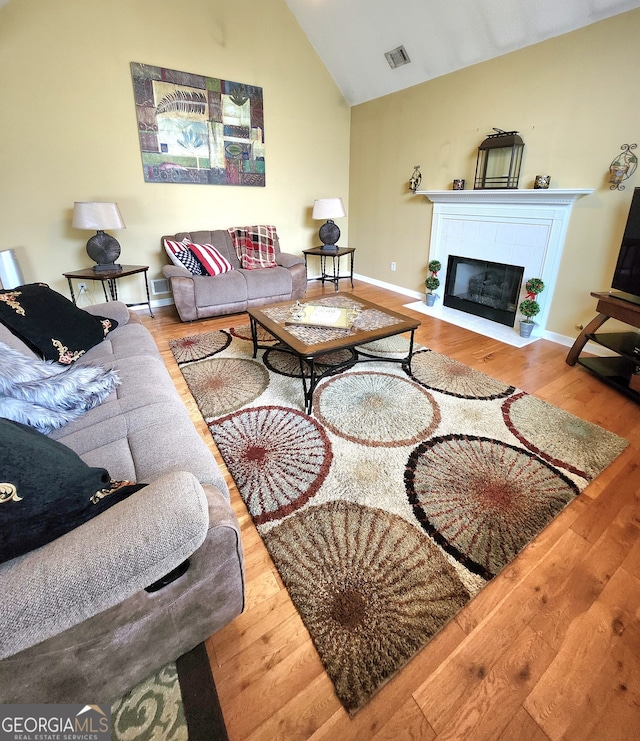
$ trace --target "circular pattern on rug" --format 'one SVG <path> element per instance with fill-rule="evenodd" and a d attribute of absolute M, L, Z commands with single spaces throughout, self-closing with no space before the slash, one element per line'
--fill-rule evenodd
<path fill-rule="evenodd" d="M 406 663 L 469 599 L 469 595 L 452 566 L 434 544 L 406 520 L 382 510 L 339 501 L 304 509 L 262 535 L 297 609 L 309 631 L 340 699 L 348 711 L 355 711 L 365 703 L 376 689 Z"/>
<path fill-rule="evenodd" d="M 257 525 L 279 519 L 299 508 L 317 492 L 327 476 L 332 460 L 331 445 L 325 432 L 315 420 L 293 409 L 275 406 L 268 406 L 243 410 L 225 417 L 210 425 L 211 433 L 248 508 Z"/>
<path fill-rule="evenodd" d="M 374 446 L 397 446 L 412 445 L 434 433 L 440 422 L 440 411 L 431 394 L 407 379 L 397 375 L 373 372 L 353 372 L 337 376 L 319 386 L 314 395 L 313 411 L 316 418 L 334 433 L 353 442 Z"/>
<path fill-rule="evenodd" d="M 427 388 L 436 390 L 449 395 L 465 399 L 489 400 L 508 396 L 514 392 L 515 388 L 439 353 L 429 350 L 421 350 L 413 355 L 411 364 L 412 368 L 411 378 Z"/>
<path fill-rule="evenodd" d="M 180 364 L 203 359 L 215 355 L 228 347 L 231 342 L 231 337 L 229 333 L 223 330 L 169 340 L 169 345 L 176 360 Z"/>
<path fill-rule="evenodd" d="M 246 325 L 242 325 L 238 327 L 233 327 L 228 330 L 230 334 L 234 337 L 252 342 L 251 326 L 248 324 Z M 275 343 L 279 341 L 261 326 L 257 324 L 257 339 L 260 344 L 271 343 Z"/>
<path fill-rule="evenodd" d="M 528 448 L 553 464 L 564 468 L 586 479 L 592 479 L 608 466 L 627 446 L 626 440 L 594 424 L 581 419 L 576 416 L 525 393 L 521 393 L 503 403 L 503 416 L 510 431 Z"/>
<path fill-rule="evenodd" d="M 188 732 L 182 702 L 181 692 L 175 665 L 171 664 L 156 673 L 113 704 L 111 709 L 112 729 L 112 741 L 130 741 L 134 739 L 170 739 L 174 741 L 188 741 Z"/>
<path fill-rule="evenodd" d="M 400 335 L 396 335 L 391 337 L 385 338 L 361 345 L 357 348 L 359 353 L 368 357 L 398 357 L 402 358 L 408 355 L 410 347 L 410 341 L 406 338 Z"/>
<path fill-rule="evenodd" d="M 212 358 L 199 362 L 183 366 L 181 370 L 189 388 L 196 400 L 203 417 L 208 420 L 237 409 L 253 401 L 262 394 L 269 384 L 269 373 L 259 361 L 243 358 Z"/>
<path fill-rule="evenodd" d="M 266 367 L 275 373 L 289 377 L 298 378 L 302 377 L 299 358 L 291 353 L 277 348 L 270 348 L 264 352 L 262 360 Z M 356 360 L 358 354 L 352 349 L 345 349 L 323 354 L 315 357 L 316 377 L 330 370 L 332 366 L 341 366 L 335 372 L 343 369 L 344 365 Z M 305 377 L 310 377 L 310 369 L 308 363 L 303 363 Z"/>
<path fill-rule="evenodd" d="M 500 441 L 475 436 L 449 435 L 421 443 L 410 455 L 405 474 L 405 481 L 408 498 L 421 525 L 443 548 L 471 571 L 487 579 L 492 578 L 579 493 L 576 484 L 531 453 Z"/>

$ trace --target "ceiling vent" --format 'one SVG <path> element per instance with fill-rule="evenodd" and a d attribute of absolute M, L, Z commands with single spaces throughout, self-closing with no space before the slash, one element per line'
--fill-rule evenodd
<path fill-rule="evenodd" d="M 404 47 L 400 46 L 384 54 L 391 69 L 394 69 L 400 66 L 410 63 L 410 59 Z"/>

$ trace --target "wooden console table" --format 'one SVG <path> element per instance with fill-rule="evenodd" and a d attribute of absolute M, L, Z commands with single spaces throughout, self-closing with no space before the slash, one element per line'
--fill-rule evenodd
<path fill-rule="evenodd" d="M 591 292 L 591 296 L 598 299 L 597 308 L 598 314 L 582 331 L 575 341 L 566 358 L 566 363 L 571 366 L 579 363 L 603 378 L 607 382 L 637 401 L 640 401 L 640 392 L 628 386 L 632 375 L 640 365 L 640 333 L 634 332 L 595 333 L 610 317 L 633 327 L 640 328 L 640 305 L 622 299 L 606 292 Z M 581 358 L 580 354 L 589 339 L 617 353 L 616 357 Z"/>

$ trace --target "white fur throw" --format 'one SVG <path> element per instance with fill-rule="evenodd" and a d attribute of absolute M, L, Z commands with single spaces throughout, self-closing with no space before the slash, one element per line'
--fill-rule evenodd
<path fill-rule="evenodd" d="M 66 366 L 29 357 L 0 342 L 0 417 L 26 424 L 46 434 L 54 429 L 61 427 L 102 402 L 115 388 L 120 381 L 115 371 L 100 366 L 78 365 Z"/>

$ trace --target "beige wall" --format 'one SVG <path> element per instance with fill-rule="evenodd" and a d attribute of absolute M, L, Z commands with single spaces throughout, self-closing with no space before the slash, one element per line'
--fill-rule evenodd
<path fill-rule="evenodd" d="M 415 291 L 423 291 L 430 235 L 431 205 L 424 196 L 412 196 L 407 186 L 414 164 L 421 164 L 423 189 L 450 189 L 452 178 L 463 177 L 471 188 L 478 146 L 493 127 L 520 131 L 526 145 L 519 187 L 531 188 L 535 174 L 551 174 L 551 188 L 594 188 L 594 192 L 574 204 L 547 329 L 566 336 L 577 335 L 576 323 L 586 323 L 594 316 L 595 302 L 589 295 L 590 290 L 608 290 L 634 185 L 640 187 L 640 171 L 625 183 L 625 191 L 610 191 L 606 178 L 609 165 L 624 143 L 640 142 L 640 98 L 637 87 L 640 64 L 640 9 L 577 31 L 352 108 L 350 191 L 350 245 L 357 248 L 356 272 Z M 397 263 L 397 272 L 390 272 L 391 260 Z"/>
<path fill-rule="evenodd" d="M 75 200 L 116 200 L 128 228 L 114 233 L 122 245 L 121 263 L 150 264 L 150 278 L 159 277 L 164 261 L 158 237 L 181 230 L 216 228 L 255 223 L 275 223 L 284 248 L 296 253 L 316 243 L 319 224 L 310 218 L 314 198 L 342 195 L 348 208 L 348 178 L 350 109 L 282 0 L 28 0 L 10 0 L 0 11 L 0 98 L 2 102 L 0 157 L 0 249 L 16 249 L 26 281 L 42 280 L 66 294 L 68 288 L 60 273 L 93 265 L 84 248 L 90 234 L 71 228 L 72 207 Z M 130 70 L 131 60 L 263 87 L 265 115 L 266 183 L 265 188 L 144 183 Z M 136 300 L 141 286 L 132 277 L 122 287 L 124 299 Z M 347 219 L 340 226 L 348 239 Z"/>

